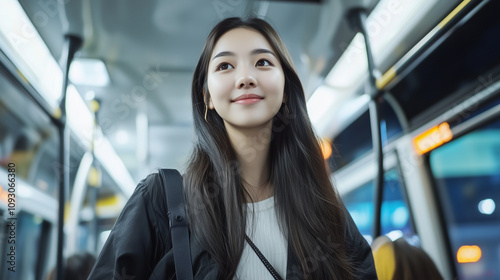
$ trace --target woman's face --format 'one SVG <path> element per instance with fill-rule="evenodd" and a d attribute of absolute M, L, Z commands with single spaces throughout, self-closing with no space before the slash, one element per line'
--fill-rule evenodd
<path fill-rule="evenodd" d="M 278 58 L 268 42 L 260 33 L 251 29 L 237 28 L 226 32 L 218 41 L 211 55 L 208 71 L 207 83 L 210 95 L 209 108 L 214 108 L 224 121 L 226 126 L 230 125 L 235 127 L 248 128 L 270 124 L 273 118 L 277 113 L 283 101 L 284 91 L 284 74 Z"/>

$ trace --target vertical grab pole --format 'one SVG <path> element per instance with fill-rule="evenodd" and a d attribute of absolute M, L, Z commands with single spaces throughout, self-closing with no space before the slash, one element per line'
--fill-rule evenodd
<path fill-rule="evenodd" d="M 64 223 L 64 209 L 67 195 L 69 192 L 69 165 L 70 161 L 69 138 L 69 130 L 66 126 L 66 91 L 68 84 L 69 67 L 73 59 L 74 55 L 81 45 L 83 39 L 72 35 L 66 35 L 61 64 L 63 69 L 63 79 L 62 96 L 60 104 L 60 121 L 58 126 L 59 138 L 59 189 L 59 195 L 57 237 L 57 259 L 56 280 L 64 280 L 64 261 L 63 257 L 64 235 L 63 229 Z"/>
<path fill-rule="evenodd" d="M 372 142 L 375 155 L 377 162 L 377 176 L 375 181 L 374 198 L 374 217 L 373 238 L 375 238 L 381 234 L 381 208 L 383 196 L 384 171 L 383 162 L 383 151 L 381 133 L 380 109 L 378 100 L 382 97 L 383 92 L 378 90 L 376 84 L 375 67 L 368 34 L 367 35 L 366 23 L 367 15 L 365 10 L 359 9 L 354 11 L 356 27 L 360 30 L 363 35 L 365 42 L 368 66 L 369 74 L 369 88 L 370 100 L 369 104 L 370 120 L 372 136 Z"/>
<path fill-rule="evenodd" d="M 100 108 L 100 101 L 96 99 L 92 100 L 90 105 L 91 109 L 94 114 L 94 122 L 92 138 L 91 149 L 92 154 L 94 159 L 93 164 L 90 175 L 89 182 L 90 189 L 89 190 L 90 204 L 93 214 L 93 218 L 90 225 L 90 229 L 91 237 L 89 242 L 91 247 L 88 247 L 91 251 L 97 253 L 98 237 L 98 222 L 96 208 L 98 196 L 99 189 L 102 183 L 102 179 L 101 170 L 98 162 L 96 158 L 95 151 L 96 136 L 98 125 L 98 112 Z"/>

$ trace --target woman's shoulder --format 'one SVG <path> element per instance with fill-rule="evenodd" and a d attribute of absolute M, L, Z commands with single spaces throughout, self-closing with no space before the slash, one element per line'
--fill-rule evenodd
<path fill-rule="evenodd" d="M 150 174 L 140 181 L 130 199 L 131 200 L 140 200 L 142 205 L 147 208 L 149 208 L 148 210 L 153 212 L 154 216 L 160 217 L 168 220 L 168 216 L 167 213 L 168 209 L 166 199 L 166 193 L 160 176 L 158 172 L 155 172 Z"/>
<path fill-rule="evenodd" d="M 159 194 L 159 192 L 164 192 L 159 172 L 153 172 L 148 175 L 138 183 L 135 190 L 134 195 L 138 195 L 150 197 L 154 197 L 154 196 Z"/>

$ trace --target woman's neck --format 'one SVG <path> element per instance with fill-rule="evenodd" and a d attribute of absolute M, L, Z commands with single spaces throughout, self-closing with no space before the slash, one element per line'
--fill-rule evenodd
<path fill-rule="evenodd" d="M 269 181 L 270 177 L 269 155 L 271 136 L 272 122 L 270 122 L 258 128 L 244 128 L 236 127 L 226 123 L 226 129 L 232 146 L 236 153 L 236 156 L 239 164 L 243 186 L 244 186 L 250 196 L 250 199 L 247 198 L 247 202 L 257 202 L 273 196 L 273 188 Z"/>

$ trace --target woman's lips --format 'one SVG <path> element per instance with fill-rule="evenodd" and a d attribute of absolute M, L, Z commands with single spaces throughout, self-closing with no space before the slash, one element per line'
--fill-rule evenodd
<path fill-rule="evenodd" d="M 257 98 L 250 98 L 248 99 L 243 99 L 235 101 L 232 103 L 243 104 L 252 104 L 260 101 L 263 99 Z"/>
<path fill-rule="evenodd" d="M 255 94 L 243 94 L 232 101 L 233 103 L 242 104 L 251 104 L 256 103 L 262 100 L 264 98 L 260 96 Z"/>

